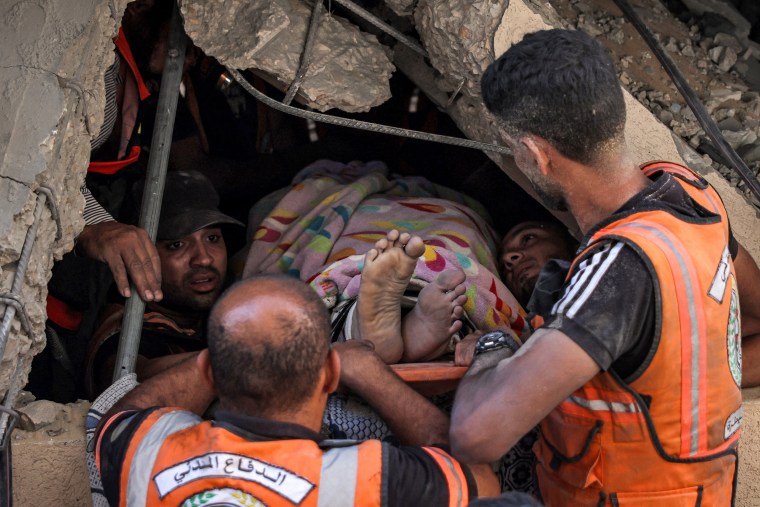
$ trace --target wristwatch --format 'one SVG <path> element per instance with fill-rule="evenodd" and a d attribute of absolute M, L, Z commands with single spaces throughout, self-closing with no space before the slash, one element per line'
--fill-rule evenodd
<path fill-rule="evenodd" d="M 509 348 L 513 353 L 517 351 L 520 345 L 512 336 L 500 330 L 496 330 L 483 334 L 477 341 L 475 347 L 474 356 L 477 356 L 483 353 L 489 352 L 505 348 Z"/>

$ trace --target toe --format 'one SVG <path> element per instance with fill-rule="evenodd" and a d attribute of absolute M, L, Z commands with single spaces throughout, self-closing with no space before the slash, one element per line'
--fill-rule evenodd
<path fill-rule="evenodd" d="M 459 269 L 450 269 L 443 272 L 435 278 L 435 283 L 444 290 L 454 292 L 458 295 L 463 293 L 465 288 L 463 284 L 465 277 L 465 273 Z"/>
<path fill-rule="evenodd" d="M 453 309 L 452 313 L 452 317 L 453 319 L 457 319 L 461 318 L 464 314 L 464 310 L 461 306 L 457 306 Z"/>
<path fill-rule="evenodd" d="M 462 322 L 458 320 L 455 320 L 449 328 L 448 331 L 449 334 L 453 334 L 460 330 L 462 327 Z"/>
<path fill-rule="evenodd" d="M 376 259 L 379 254 L 378 250 L 377 250 L 373 248 L 373 249 L 368 250 L 365 255 L 365 265 L 370 264 Z"/>
<path fill-rule="evenodd" d="M 394 229 L 392 229 L 387 233 L 386 237 L 388 241 L 391 245 L 395 242 L 396 242 L 399 237 L 400 234 L 398 230 Z"/>
<path fill-rule="evenodd" d="M 453 301 L 454 305 L 462 306 L 466 303 L 468 299 L 466 294 L 461 294 L 463 295 L 458 295 Z"/>
<path fill-rule="evenodd" d="M 404 250 L 407 255 L 411 257 L 416 258 L 420 257 L 425 251 L 425 247 L 424 243 L 420 237 L 416 236 L 412 236 L 406 244 Z"/>
<path fill-rule="evenodd" d="M 388 247 L 389 243 L 387 239 L 386 238 L 382 238 L 375 243 L 375 248 L 377 249 L 378 253 L 385 251 Z"/>

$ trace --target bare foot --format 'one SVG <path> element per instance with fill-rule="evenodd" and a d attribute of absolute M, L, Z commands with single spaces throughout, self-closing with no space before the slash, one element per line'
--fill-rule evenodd
<path fill-rule="evenodd" d="M 373 249 L 366 253 L 352 333 L 356 337 L 374 342 L 375 350 L 387 364 L 397 363 L 401 358 L 404 346 L 401 335 L 401 298 L 413 274 L 418 259 L 423 253 L 425 248 L 421 238 L 391 230 L 386 237 L 378 241 Z"/>
<path fill-rule="evenodd" d="M 402 322 L 402 335 L 404 342 L 404 350 L 403 361 L 410 362 L 432 360 L 444 353 L 452 335 L 461 329 L 462 323 L 459 319 L 464 315 L 463 305 L 467 302 L 464 271 L 457 269 L 443 272 L 434 281 L 423 288 L 418 297 L 416 305 L 404 318 Z"/>

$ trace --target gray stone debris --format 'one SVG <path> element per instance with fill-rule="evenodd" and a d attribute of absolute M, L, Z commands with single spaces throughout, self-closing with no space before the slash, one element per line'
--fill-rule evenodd
<path fill-rule="evenodd" d="M 735 117 L 731 117 L 725 119 L 718 123 L 719 128 L 724 131 L 728 131 L 737 132 L 742 130 L 743 126 L 741 122 Z"/>
<path fill-rule="evenodd" d="M 741 53 L 744 49 L 743 45 L 732 35 L 724 33 L 719 33 L 714 36 L 713 44 L 717 46 L 721 46 L 728 47 L 732 49 L 737 53 Z"/>
<path fill-rule="evenodd" d="M 716 46 L 709 50 L 708 54 L 710 58 L 718 67 L 718 68 L 724 72 L 728 72 L 738 59 L 737 53 L 732 48 L 723 46 Z"/>
<path fill-rule="evenodd" d="M 673 37 L 669 37 L 667 42 L 664 46 L 664 49 L 672 53 L 676 53 L 679 52 L 679 46 L 676 39 Z"/>
<path fill-rule="evenodd" d="M 384 0 L 385 4 L 391 8 L 394 12 L 400 16 L 412 16 L 415 4 L 415 0 Z"/>
<path fill-rule="evenodd" d="M 674 119 L 674 117 L 673 113 L 666 109 L 659 111 L 658 117 L 660 121 L 664 124 L 668 126 L 670 126 Z"/>
<path fill-rule="evenodd" d="M 51 424 L 55 421 L 57 415 L 61 408 L 59 404 L 46 400 L 36 400 L 19 409 L 19 413 L 23 415 L 20 418 L 20 426 L 23 430 L 30 431 L 35 431 Z"/>
<path fill-rule="evenodd" d="M 720 0 L 682 0 L 686 7 L 693 13 L 700 16 L 709 13 L 716 14 L 726 19 L 735 29 L 735 33 L 738 37 L 745 38 L 749 33 L 751 28 L 750 24 L 733 5 L 731 2 Z"/>
<path fill-rule="evenodd" d="M 735 149 L 740 148 L 738 147 L 754 143 L 757 139 L 757 135 L 753 131 L 749 130 L 732 131 L 730 130 L 723 130 L 722 132 L 723 136 L 731 147 Z"/>
<path fill-rule="evenodd" d="M 710 91 L 710 95 L 711 99 L 716 100 L 723 102 L 730 100 L 734 100 L 738 101 L 742 100 L 742 92 L 739 90 L 733 90 L 729 88 L 715 88 Z"/>
<path fill-rule="evenodd" d="M 197 46 L 226 65 L 241 69 L 257 69 L 272 77 L 284 91 L 291 84 L 299 67 L 312 9 L 300 0 L 195 0 L 181 2 L 186 31 Z M 390 60 L 392 51 L 377 41 L 375 36 L 361 31 L 358 27 L 335 15 L 322 14 L 312 53 L 311 64 L 299 90 L 299 95 L 307 105 L 321 111 L 337 108 L 350 112 L 364 112 L 390 99 L 389 78 L 395 69 Z"/>
<path fill-rule="evenodd" d="M 760 144 L 748 144 L 741 147 L 737 150 L 737 154 L 747 163 L 750 163 L 760 161 Z"/>

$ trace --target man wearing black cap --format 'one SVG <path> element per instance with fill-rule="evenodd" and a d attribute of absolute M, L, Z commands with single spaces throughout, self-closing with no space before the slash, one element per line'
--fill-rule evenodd
<path fill-rule="evenodd" d="M 204 330 L 207 314 L 224 287 L 227 264 L 227 251 L 220 226 L 224 224 L 242 225 L 240 222 L 218 211 L 219 198 L 210 182 L 198 172 L 169 172 L 167 177 L 156 243 L 161 265 L 163 300 L 147 302 L 136 370 L 139 380 L 143 380 L 183 359 L 187 353 L 205 348 Z M 108 309 L 100 327 L 93 336 L 87 358 L 86 373 L 86 388 L 93 397 L 109 385 L 111 381 L 124 307 L 119 305 Z"/>

